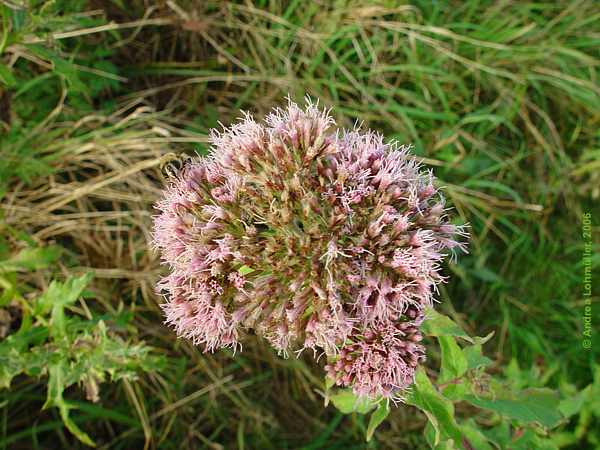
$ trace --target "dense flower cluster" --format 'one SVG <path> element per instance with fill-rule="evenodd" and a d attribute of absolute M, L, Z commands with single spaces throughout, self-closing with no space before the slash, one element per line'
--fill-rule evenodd
<path fill-rule="evenodd" d="M 163 305 L 167 323 L 180 335 L 212 351 L 221 347 L 238 347 L 245 331 L 252 329 L 285 356 L 291 350 L 313 349 L 315 354 L 326 354 L 326 372 L 340 386 L 351 386 L 356 394 L 372 397 L 381 395 L 397 399 L 412 382 L 416 365 L 425 357 L 419 327 L 424 318 L 424 309 L 432 304 L 432 292 L 443 279 L 438 270 L 447 250 L 464 247 L 465 230 L 448 222 L 442 196 L 437 192 L 431 172 L 422 171 L 407 147 L 384 143 L 383 136 L 367 130 L 331 130 L 335 123 L 329 114 L 309 102 L 304 109 L 291 102 L 285 109 L 276 109 L 260 124 L 249 115 L 229 128 L 211 133 L 211 155 L 188 164 L 167 188 L 154 223 L 154 242 L 171 271 L 157 286 L 167 300 Z"/>

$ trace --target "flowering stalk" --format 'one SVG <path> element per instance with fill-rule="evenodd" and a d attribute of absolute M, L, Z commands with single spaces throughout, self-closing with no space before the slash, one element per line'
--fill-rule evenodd
<path fill-rule="evenodd" d="M 413 380 L 416 365 L 425 358 L 419 328 L 424 318 L 424 309 L 432 304 L 432 292 L 442 280 L 440 265 L 448 250 L 464 248 L 465 229 L 448 223 L 443 197 L 434 186 L 433 173 L 421 170 L 418 162 L 409 155 L 409 147 L 385 143 L 382 136 L 370 131 L 333 129 L 334 119 L 309 101 L 303 110 L 291 101 L 285 109 L 275 109 L 259 124 L 248 114 L 232 127 L 211 131 L 211 155 L 188 164 L 167 188 L 154 221 L 154 243 L 171 272 L 157 284 L 166 301 L 163 305 L 167 322 L 182 336 L 210 351 L 224 347 L 239 348 L 245 332 L 251 329 L 267 340 L 282 355 L 308 348 L 327 357 L 326 373 L 339 385 L 351 387 L 358 396 L 399 398 Z"/>

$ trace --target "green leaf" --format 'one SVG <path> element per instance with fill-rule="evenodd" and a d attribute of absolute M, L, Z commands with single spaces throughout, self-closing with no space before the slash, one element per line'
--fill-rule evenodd
<path fill-rule="evenodd" d="M 596 364 L 595 363 L 594 368 L 593 382 L 591 386 L 590 396 L 586 400 L 586 404 L 587 403 L 590 410 L 596 417 L 600 418 L 600 365 Z"/>
<path fill-rule="evenodd" d="M 469 388 L 466 379 L 463 379 L 458 382 L 454 382 L 447 385 L 442 388 L 439 388 L 443 395 L 448 399 L 454 402 L 462 400 L 464 396 L 469 392 Z"/>
<path fill-rule="evenodd" d="M 328 376 L 326 376 L 325 379 L 325 386 L 326 390 L 330 390 L 331 388 L 335 386 L 335 379 L 332 378 Z"/>
<path fill-rule="evenodd" d="M 48 366 L 49 378 L 47 392 L 47 398 L 45 403 L 43 409 L 53 406 L 58 408 L 63 422 L 69 431 L 82 442 L 87 445 L 95 447 L 94 443 L 89 436 L 78 427 L 70 418 L 69 413 L 73 406 L 68 405 L 64 400 L 63 395 L 68 369 L 65 360 L 60 360 Z"/>
<path fill-rule="evenodd" d="M 69 305 L 75 303 L 91 279 L 93 275 L 89 273 L 77 278 L 70 278 L 64 284 L 53 280 L 45 293 L 39 298 L 33 314 L 42 314 L 46 311 L 51 310 L 51 318 L 49 330 L 50 334 L 53 338 L 64 336 L 66 331 L 66 325 L 64 312 L 64 308 Z"/>
<path fill-rule="evenodd" d="M 17 83 L 17 81 L 9 67 L 4 64 L 0 63 L 0 82 L 8 86 L 9 87 L 14 87 Z"/>
<path fill-rule="evenodd" d="M 438 340 L 441 348 L 441 371 L 437 383 L 444 383 L 459 378 L 466 373 L 468 366 L 468 361 L 463 351 L 458 345 L 453 337 L 449 336 L 438 336 Z"/>
<path fill-rule="evenodd" d="M 243 265 L 238 269 L 238 273 L 243 276 L 244 276 L 255 271 L 251 268 L 249 266 Z"/>
<path fill-rule="evenodd" d="M 581 409 L 585 403 L 588 398 L 590 398 L 591 389 L 592 385 L 588 385 L 586 388 L 579 392 L 575 395 L 571 396 L 560 401 L 558 408 L 559 410 L 566 419 L 578 413 Z"/>
<path fill-rule="evenodd" d="M 415 382 L 410 394 L 407 399 L 407 403 L 415 406 L 425 413 L 429 420 L 435 431 L 435 437 L 434 444 L 437 446 L 442 440 L 453 439 L 455 443 L 460 443 L 462 438 L 460 431 L 454 417 L 454 407 L 451 401 L 440 394 L 433 385 L 427 376 L 423 368 L 420 366 L 415 375 Z"/>
<path fill-rule="evenodd" d="M 329 397 L 334 406 L 341 412 L 345 414 L 349 414 L 355 412 L 362 414 L 366 414 L 376 406 L 376 402 L 368 399 L 358 397 L 353 393 L 351 389 L 340 389 Z"/>
<path fill-rule="evenodd" d="M 369 422 L 367 429 L 366 437 L 366 441 L 369 442 L 378 426 L 386 419 L 390 412 L 389 402 L 386 400 L 382 400 L 376 410 L 371 414 Z"/>
<path fill-rule="evenodd" d="M 430 421 L 428 422 L 425 428 L 424 433 L 425 439 L 427 443 L 432 450 L 457 450 L 460 448 L 455 445 L 454 440 L 450 439 L 446 439 L 436 442 L 437 437 L 436 430 Z"/>
<path fill-rule="evenodd" d="M 529 450 L 533 449 L 538 450 L 559 450 L 559 448 L 550 440 L 537 435 L 533 429 L 525 429 L 521 435 L 512 438 L 509 445 L 510 450 Z"/>
<path fill-rule="evenodd" d="M 81 93 L 89 93 L 89 86 L 80 79 L 80 71 L 76 65 L 72 62 L 63 58 L 57 53 L 50 49 L 37 44 L 30 44 L 26 47 L 32 52 L 41 58 L 51 62 L 53 66 L 53 72 L 63 77 L 67 82 L 71 91 Z"/>
<path fill-rule="evenodd" d="M 0 261 L 0 271 L 4 271 L 11 272 L 24 270 L 25 271 L 42 269 L 47 267 L 61 256 L 61 248 L 57 246 L 49 246 L 42 248 L 27 248 L 22 250 L 10 259 L 4 261 Z"/>
<path fill-rule="evenodd" d="M 473 449 L 480 450 L 493 450 L 493 447 L 489 443 L 488 439 L 482 432 L 477 425 L 474 420 L 470 419 L 460 426 L 460 428 L 465 438 Z"/>
<path fill-rule="evenodd" d="M 493 411 L 511 419 L 524 423 L 537 423 L 547 428 L 551 428 L 557 425 L 564 418 L 558 409 L 559 401 L 558 393 L 546 388 L 531 388 L 519 392 L 493 398 L 478 398 L 474 396 L 466 396 L 465 400 L 477 407 Z"/>
<path fill-rule="evenodd" d="M 426 320 L 423 322 L 422 329 L 426 335 L 438 337 L 443 336 L 449 336 L 460 337 L 474 344 L 474 340 L 457 324 L 448 317 L 439 313 L 433 309 L 428 309 L 426 313 Z"/>
<path fill-rule="evenodd" d="M 49 352 L 40 352 L 36 346 L 45 343 L 48 336 L 48 331 L 46 327 L 34 327 L 25 331 L 20 331 L 10 335 L 0 342 L 0 388 L 8 388 L 13 378 L 18 375 L 24 373 L 28 375 L 38 376 L 44 370 L 49 358 Z"/>
<path fill-rule="evenodd" d="M 511 439 L 511 426 L 509 421 L 501 421 L 498 425 L 492 428 L 486 428 L 481 431 L 487 439 L 487 440 L 493 444 L 497 447 L 495 448 L 506 449 L 510 443 Z"/>
<path fill-rule="evenodd" d="M 463 349 L 463 353 L 466 358 L 467 362 L 468 370 L 475 369 L 481 367 L 486 367 L 490 365 L 493 361 L 487 357 L 482 354 L 482 344 L 476 344 L 467 347 Z"/>

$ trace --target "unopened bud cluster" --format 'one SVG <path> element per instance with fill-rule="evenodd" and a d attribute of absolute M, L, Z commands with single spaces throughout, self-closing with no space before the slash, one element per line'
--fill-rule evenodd
<path fill-rule="evenodd" d="M 383 136 L 370 131 L 334 129 L 332 116 L 309 102 L 304 109 L 291 102 L 285 109 L 276 109 L 260 124 L 249 115 L 229 128 L 211 133 L 211 155 L 188 164 L 167 188 L 154 221 L 154 242 L 171 271 L 157 286 L 164 295 L 166 320 L 179 334 L 210 351 L 224 347 L 237 348 L 248 329 L 267 339 L 280 354 L 309 348 L 327 357 L 325 371 L 338 385 L 351 387 L 358 396 L 398 398 L 412 382 L 416 366 L 425 358 L 419 328 L 424 318 L 424 309 L 432 304 L 432 292 L 443 279 L 438 270 L 449 249 L 464 248 L 461 238 L 467 236 L 463 228 L 449 223 L 432 174 L 421 170 L 407 147 L 384 143 Z"/>

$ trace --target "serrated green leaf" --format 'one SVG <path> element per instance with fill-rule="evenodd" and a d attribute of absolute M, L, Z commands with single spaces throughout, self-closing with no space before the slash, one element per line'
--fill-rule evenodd
<path fill-rule="evenodd" d="M 48 375 L 45 408 L 56 407 L 66 428 L 86 445 L 94 445 L 90 437 L 81 430 L 71 418 L 70 412 L 78 406 L 65 401 L 63 394 L 66 388 L 75 385 L 85 387 L 88 399 L 97 399 L 99 386 L 109 375 L 113 382 L 122 379 L 135 379 L 139 371 L 160 371 L 165 365 L 164 358 L 151 355 L 150 348 L 141 343 L 133 345 L 110 333 L 104 321 L 100 319 L 87 320 L 76 314 L 70 314 L 66 308 L 76 302 L 93 275 L 87 274 L 79 277 L 68 279 L 64 282 L 53 281 L 42 295 L 33 303 L 30 313 L 24 318 L 29 317 L 31 326 L 23 327 L 0 342 L 0 387 L 8 387 L 15 376 L 22 374 L 38 378 Z M 26 253 L 24 257 L 16 260 L 31 266 L 31 253 Z M 117 323 L 114 316 L 106 316 L 113 324 Z"/>
<path fill-rule="evenodd" d="M 48 331 L 46 327 L 35 327 L 24 331 L 20 331 L 9 336 L 0 342 L 0 388 L 8 388 L 13 378 L 18 375 L 24 373 L 35 376 L 39 374 L 44 368 L 48 361 L 48 355 L 41 355 L 37 346 L 44 343 L 48 336 Z"/>
<path fill-rule="evenodd" d="M 58 408 L 63 422 L 69 431 L 82 442 L 87 445 L 95 447 L 95 444 L 91 438 L 76 425 L 69 416 L 71 408 L 64 400 L 63 395 L 68 369 L 65 360 L 59 360 L 48 367 L 49 376 L 46 401 L 43 407 L 44 409 L 53 406 Z"/>
<path fill-rule="evenodd" d="M 63 283 L 52 281 L 45 293 L 39 298 L 34 311 L 35 314 L 43 314 L 50 309 L 51 315 L 49 330 L 51 336 L 55 338 L 65 335 L 66 327 L 64 308 L 70 304 L 75 303 L 93 276 L 90 272 L 77 278 L 72 278 Z"/>
<path fill-rule="evenodd" d="M 22 373 L 24 364 L 24 354 L 9 346 L 14 342 L 9 337 L 4 341 L 0 347 L 0 388 L 9 388 L 12 380 L 16 376 Z"/>
<path fill-rule="evenodd" d="M 366 437 L 366 441 L 369 442 L 378 426 L 386 419 L 390 412 L 389 402 L 386 400 L 382 400 L 379 404 L 376 410 L 371 414 L 367 429 Z"/>
<path fill-rule="evenodd" d="M 477 407 L 493 411 L 511 419 L 516 420 L 522 423 L 536 423 L 548 428 L 556 426 L 563 418 L 558 408 L 559 400 L 558 392 L 545 388 L 531 388 L 519 392 L 493 398 L 478 398 L 474 396 L 466 396 L 465 400 Z"/>

